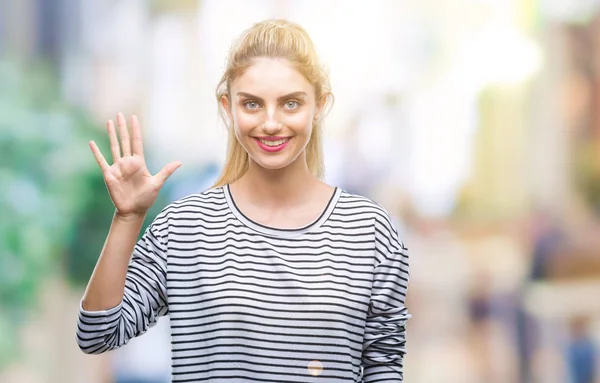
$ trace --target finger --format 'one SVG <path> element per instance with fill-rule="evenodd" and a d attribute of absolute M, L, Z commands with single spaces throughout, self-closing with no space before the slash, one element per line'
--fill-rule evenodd
<path fill-rule="evenodd" d="M 134 114 L 131 118 L 132 132 L 132 150 L 134 155 L 138 155 L 142 157 L 144 156 L 143 149 L 143 142 L 142 137 L 141 130 L 138 117 Z"/>
<path fill-rule="evenodd" d="M 180 161 L 176 161 L 168 164 L 163 167 L 160 172 L 157 173 L 156 176 L 160 183 L 160 185 L 164 184 L 169 177 L 182 165 Z"/>
<path fill-rule="evenodd" d="M 113 162 L 117 162 L 120 157 L 121 157 L 120 152 L 120 148 L 115 128 L 114 123 L 111 119 L 107 123 L 107 129 L 109 137 L 110 142 L 110 146 L 113 159 Z"/>
<path fill-rule="evenodd" d="M 99 166 L 103 172 L 104 172 L 108 170 L 110 166 L 105 159 L 98 147 L 94 141 L 89 141 L 89 145 L 94 156 Z"/>
<path fill-rule="evenodd" d="M 119 129 L 119 133 L 121 140 L 121 150 L 123 156 L 131 156 L 131 150 L 130 139 L 127 125 L 125 117 L 122 113 L 118 113 L 117 118 L 117 122 Z"/>

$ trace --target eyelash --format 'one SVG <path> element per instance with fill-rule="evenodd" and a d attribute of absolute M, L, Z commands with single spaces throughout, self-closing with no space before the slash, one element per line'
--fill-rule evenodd
<path fill-rule="evenodd" d="M 250 100 L 243 102 L 243 106 L 248 110 L 254 111 L 258 109 L 259 103 L 255 101 L 251 100 Z M 293 110 L 297 109 L 301 106 L 301 102 L 299 100 L 291 99 L 284 102 L 283 105 L 287 105 L 288 103 L 292 103 L 292 102 L 296 104 L 294 108 L 290 108 L 287 110 Z M 249 104 L 255 104 L 258 106 L 254 108 L 249 108 Z"/>

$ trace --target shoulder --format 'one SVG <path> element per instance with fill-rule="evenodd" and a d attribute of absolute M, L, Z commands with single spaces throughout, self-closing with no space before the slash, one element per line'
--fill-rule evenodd
<path fill-rule="evenodd" d="M 373 199 L 360 195 L 351 193 L 343 189 L 338 202 L 338 211 L 340 215 L 360 217 L 370 219 L 374 226 L 376 238 L 381 241 L 389 243 L 396 243 L 396 246 L 403 248 L 405 247 L 398 229 L 399 224 L 399 220 L 395 217 L 384 207 Z"/>
<path fill-rule="evenodd" d="M 345 190 L 342 190 L 338 203 L 338 208 L 342 214 L 353 215 L 365 215 L 374 220 L 377 224 L 386 226 L 388 229 L 396 231 L 396 227 L 395 220 L 387 209 L 377 202 L 370 198 L 360 195 L 351 193 Z"/>
<path fill-rule="evenodd" d="M 174 220 L 185 219 L 197 219 L 206 216 L 215 216 L 224 213 L 227 208 L 227 203 L 223 188 L 219 187 L 206 190 L 202 192 L 191 194 L 180 198 L 170 203 L 160 211 L 152 223 L 156 226 L 163 226 Z"/>

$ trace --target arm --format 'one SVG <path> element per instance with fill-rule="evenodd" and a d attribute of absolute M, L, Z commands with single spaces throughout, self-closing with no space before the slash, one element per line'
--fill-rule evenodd
<path fill-rule="evenodd" d="M 161 230 L 156 219 L 136 245 L 137 239 L 147 212 L 155 201 L 159 191 L 167 179 L 181 164 L 177 162 L 170 163 L 154 176 L 146 168 L 140 125 L 136 116 L 131 118 L 132 134 L 131 139 L 124 115 L 119 112 L 117 119 L 120 143 L 112 120 L 106 122 L 114 164 L 109 165 L 94 141 L 90 141 L 90 147 L 101 170 L 110 196 L 116 210 L 106 242 L 82 300 L 78 319 L 77 342 L 85 353 L 101 353 L 124 345 L 132 338 L 143 333 L 157 321 L 158 316 L 167 313 L 166 296 L 166 246 L 160 234 Z M 164 209 L 159 221 L 166 225 Z"/>
<path fill-rule="evenodd" d="M 403 359 L 406 352 L 406 322 L 411 317 L 405 306 L 405 301 L 409 278 L 409 267 L 407 250 L 398 238 L 397 232 L 390 221 L 386 219 L 383 223 L 377 225 L 376 236 L 376 251 L 379 262 L 375 268 L 371 298 L 365 331 L 362 360 L 364 369 L 364 374 L 363 378 L 365 383 L 397 383 L 403 381 Z"/>
<path fill-rule="evenodd" d="M 128 265 L 144 220 L 144 216 L 137 216 L 129 218 L 125 218 L 115 214 L 103 249 L 89 282 L 81 303 L 83 310 L 98 311 L 107 310 L 117 306 L 123 298 Z"/>
<path fill-rule="evenodd" d="M 148 328 L 154 325 L 160 316 L 165 315 L 168 311 L 166 295 L 166 246 L 159 233 L 157 226 L 154 222 L 134 247 L 132 256 L 122 257 L 118 252 L 126 251 L 126 229 L 119 224 L 113 225 L 106 244 L 82 302 L 79 313 L 77 331 L 77 342 L 82 351 L 89 354 L 99 354 L 125 345 L 130 339 L 146 332 Z M 131 259 L 128 264 L 122 265 L 122 259 Z M 120 247 L 117 239 L 123 239 Z"/>

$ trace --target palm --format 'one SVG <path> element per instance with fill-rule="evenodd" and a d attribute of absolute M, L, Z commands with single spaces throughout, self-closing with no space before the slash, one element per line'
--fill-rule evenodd
<path fill-rule="evenodd" d="M 147 169 L 145 164 L 142 158 L 130 156 L 131 157 L 122 158 L 112 165 L 104 175 L 106 184 L 113 202 L 119 212 L 124 212 L 139 213 L 149 209 L 156 198 L 157 192 L 152 186 L 152 176 Z"/>
<path fill-rule="evenodd" d="M 153 175 L 148 171 L 143 154 L 143 147 L 140 128 L 136 117 L 132 117 L 132 140 L 130 141 L 128 129 L 123 114 L 118 114 L 117 119 L 121 141 L 119 145 L 113 121 L 109 121 L 107 125 L 114 163 L 109 166 L 94 142 L 89 143 L 91 148 L 102 171 L 107 188 L 118 214 L 125 216 L 134 214 L 139 215 L 145 214 L 155 201 L 160 190 L 167 178 L 181 165 L 177 162 L 171 163 L 166 166 L 157 174 Z"/>

